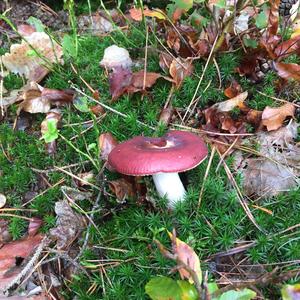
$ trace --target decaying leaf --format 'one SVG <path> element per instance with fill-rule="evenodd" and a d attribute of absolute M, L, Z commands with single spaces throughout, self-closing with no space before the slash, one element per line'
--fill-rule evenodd
<path fill-rule="evenodd" d="M 165 20 L 166 18 L 165 14 L 159 9 L 150 10 L 148 7 L 144 7 L 144 11 L 140 8 L 131 8 L 129 11 L 130 16 L 133 20 L 138 21 L 142 21 L 143 15 L 147 17 L 151 17 L 156 18 L 160 20 Z"/>
<path fill-rule="evenodd" d="M 247 158 L 239 163 L 237 168 L 242 174 L 244 179 L 243 182 L 245 193 L 250 196 L 255 195 L 262 197 L 274 196 L 282 192 L 295 188 L 299 183 L 297 177 L 299 176 L 300 162 L 300 147 L 293 142 L 297 135 L 297 125 L 294 121 L 289 124 L 275 131 L 265 132 L 260 132 L 255 138 L 254 143 L 259 142 L 260 146 L 259 151 L 262 157 L 254 158 Z"/>
<path fill-rule="evenodd" d="M 278 75 L 284 79 L 293 79 L 299 81 L 300 81 L 300 65 L 292 63 L 288 63 L 274 62 L 273 65 Z"/>
<path fill-rule="evenodd" d="M 77 174 L 77 177 L 81 179 L 79 180 L 75 179 L 75 181 L 78 187 L 81 187 L 88 186 L 88 183 L 91 183 L 95 181 L 95 176 L 93 172 L 94 171 L 88 171 L 90 172 L 85 172 Z"/>
<path fill-rule="evenodd" d="M 187 59 L 185 60 L 179 58 L 175 58 L 170 65 L 170 67 L 169 72 L 174 81 L 176 88 L 180 88 L 180 87 L 182 84 L 184 79 L 192 74 L 193 70 L 193 66 L 191 61 Z"/>
<path fill-rule="evenodd" d="M 82 191 L 75 188 L 70 187 L 66 186 L 62 186 L 61 189 L 62 193 L 63 192 L 65 199 L 70 201 L 73 202 L 78 202 L 92 198 L 92 193 L 88 191 Z"/>
<path fill-rule="evenodd" d="M 225 96 L 229 98 L 232 98 L 236 96 L 242 92 L 242 88 L 239 83 L 235 80 L 233 80 L 229 87 L 227 87 L 224 91 Z"/>
<path fill-rule="evenodd" d="M 73 100 L 75 95 L 74 91 L 69 89 L 65 90 L 58 90 L 45 88 L 34 82 L 31 82 L 30 85 L 26 86 L 24 90 L 22 95 L 16 101 L 22 101 L 19 106 L 19 111 L 23 110 L 32 113 L 45 113 L 49 112 L 52 106 L 60 106 L 64 104 L 71 103 Z"/>
<path fill-rule="evenodd" d="M 1 248 L 2 244 L 10 242 L 12 239 L 12 237 L 9 231 L 8 224 L 9 226 L 9 222 L 7 220 L 1 219 L 0 220 L 0 246 Z"/>
<path fill-rule="evenodd" d="M 61 250 L 67 249 L 71 245 L 84 229 L 86 227 L 86 223 L 84 217 L 79 214 L 74 212 L 70 206 L 67 200 L 66 200 L 56 202 L 55 207 L 55 212 L 57 216 L 56 226 L 57 227 L 50 229 L 50 237 L 57 242 L 57 248 Z"/>
<path fill-rule="evenodd" d="M 4 244 L 0 250 L 0 292 L 4 290 L 19 274 L 22 270 L 24 266 L 23 263 L 28 259 L 30 259 L 35 250 L 41 242 L 43 238 L 43 235 L 34 235 L 36 236 L 31 236 L 5 244 Z"/>
<path fill-rule="evenodd" d="M 105 34 L 110 33 L 113 29 L 114 28 L 111 22 L 106 18 L 101 15 L 97 12 L 97 13 L 90 15 L 82 15 L 78 17 L 77 21 L 78 31 L 81 32 L 88 32 L 93 35 L 96 36 L 101 36 Z"/>
<path fill-rule="evenodd" d="M 124 178 L 120 178 L 122 179 L 112 180 L 114 181 L 109 181 L 109 186 L 112 191 L 116 196 L 119 201 L 122 202 L 129 197 L 134 197 L 135 194 L 133 184 Z"/>
<path fill-rule="evenodd" d="M 295 108 L 293 104 L 291 103 L 287 103 L 282 106 L 277 108 L 272 108 L 267 106 L 263 111 L 262 116 L 262 125 L 266 126 L 268 131 L 275 130 L 281 127 L 286 117 L 293 117 L 295 112 Z"/>
<path fill-rule="evenodd" d="M 200 261 L 198 256 L 193 249 L 193 248 L 188 245 L 176 237 L 174 233 L 173 234 L 169 232 L 169 236 L 172 241 L 172 248 L 173 252 L 177 257 L 180 263 L 181 262 L 182 262 L 189 267 L 192 271 L 196 273 L 200 283 L 202 282 L 202 273 L 200 265 Z M 187 279 L 192 283 L 193 283 L 192 276 L 190 272 L 190 271 L 183 267 L 178 270 L 182 279 Z"/>
<path fill-rule="evenodd" d="M 161 74 L 152 72 L 146 72 L 146 75 L 143 69 L 139 71 L 132 74 L 132 79 L 131 83 L 132 87 L 133 87 L 138 90 L 142 90 L 143 89 L 152 87 L 155 83 L 161 76 L 162 78 Z"/>
<path fill-rule="evenodd" d="M 110 92 L 112 96 L 112 101 L 116 100 L 117 99 L 126 92 L 127 89 L 131 82 L 132 77 L 132 73 L 130 69 L 126 68 L 119 67 L 115 67 L 113 72 L 110 73 L 109 76 Z"/>
<path fill-rule="evenodd" d="M 26 41 L 24 40 L 19 44 L 13 44 L 10 48 L 10 53 L 2 54 L 2 61 L 4 66 L 10 71 L 19 75 L 23 75 L 30 81 L 40 82 L 48 73 L 51 69 L 53 63 L 63 63 L 62 57 L 63 53 L 61 46 L 53 40 L 44 32 L 33 32 L 32 34 L 26 37 Z"/>
<path fill-rule="evenodd" d="M 29 223 L 28 230 L 28 235 L 31 236 L 35 236 L 37 233 L 39 229 L 42 225 L 43 224 L 43 220 L 37 217 L 32 217 L 34 218 L 31 218 Z"/>
<path fill-rule="evenodd" d="M 105 161 L 107 161 L 108 157 L 109 154 L 112 150 L 118 143 L 118 142 L 110 132 L 105 132 L 107 133 L 102 133 L 99 137 L 98 143 L 100 154 L 100 158 Z"/>
<path fill-rule="evenodd" d="M 219 103 L 214 104 L 214 105 L 210 107 L 216 109 L 220 112 L 228 112 L 232 110 L 237 107 L 241 109 L 242 108 L 244 107 L 244 102 L 248 96 L 248 92 L 246 91 L 244 92 L 239 94 L 233 98 L 230 99 Z"/>
<path fill-rule="evenodd" d="M 174 109 L 171 107 L 166 107 L 168 108 L 163 108 L 160 113 L 159 117 L 159 121 L 166 125 L 170 125 L 169 124 L 171 121 L 172 117 L 174 113 Z"/>

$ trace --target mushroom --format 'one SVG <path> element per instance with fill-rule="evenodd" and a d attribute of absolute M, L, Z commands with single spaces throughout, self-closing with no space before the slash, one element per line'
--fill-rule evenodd
<path fill-rule="evenodd" d="M 161 197 L 166 196 L 169 207 L 173 208 L 177 202 L 182 200 L 186 194 L 185 189 L 177 172 L 183 172 L 192 169 L 201 163 L 206 157 L 208 152 L 206 145 L 200 137 L 192 133 L 183 131 L 170 131 L 164 136 L 159 138 L 155 138 L 139 136 L 119 144 L 111 151 L 108 157 L 109 164 L 118 172 L 126 175 L 137 176 L 143 176 L 152 175 L 158 193 Z"/>

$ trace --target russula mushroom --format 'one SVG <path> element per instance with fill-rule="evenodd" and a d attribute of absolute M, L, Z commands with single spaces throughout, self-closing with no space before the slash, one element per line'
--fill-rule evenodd
<path fill-rule="evenodd" d="M 173 130 L 169 132 L 164 136 L 159 138 L 155 138 L 139 136 L 119 144 L 110 152 L 108 159 L 110 165 L 117 171 L 122 174 L 134 176 L 143 176 L 152 175 L 158 193 L 161 197 L 166 196 L 171 208 L 185 196 L 185 190 L 178 173 L 192 169 L 201 163 L 206 157 L 208 152 L 206 145 L 201 138 L 194 134 L 189 132 Z"/>

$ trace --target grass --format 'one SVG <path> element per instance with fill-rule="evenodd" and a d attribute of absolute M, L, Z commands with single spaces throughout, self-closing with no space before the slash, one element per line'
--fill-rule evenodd
<path fill-rule="evenodd" d="M 237 241 L 254 241 L 258 243 L 245 253 L 251 263 L 274 263 L 299 259 L 300 249 L 298 240 L 283 234 L 275 238 L 274 235 L 300 222 L 300 216 L 297 212 L 300 208 L 300 189 L 269 199 L 261 199 L 259 205 L 273 211 L 273 216 L 259 210 L 252 209 L 256 221 L 267 233 L 259 232 L 246 216 L 238 201 L 236 194 L 229 182 L 223 167 L 216 170 L 219 159 L 215 156 L 207 180 L 203 183 L 207 160 L 195 169 L 186 173 L 188 181 L 188 192 L 186 201 L 180 204 L 174 212 L 169 212 L 164 203 L 154 194 L 158 206 L 157 210 L 150 210 L 137 204 L 136 199 L 130 199 L 124 204 L 119 204 L 113 195 L 104 196 L 100 199 L 101 211 L 95 215 L 95 221 L 101 234 L 91 226 L 90 247 L 84 252 L 80 262 L 84 265 L 93 266 L 88 260 L 108 258 L 123 261 L 117 266 L 107 269 L 103 280 L 98 268 L 94 268 L 90 278 L 78 273 L 68 285 L 71 292 L 66 292 L 66 297 L 70 299 L 76 295 L 81 299 L 148 299 L 145 295 L 144 286 L 151 277 L 160 274 L 167 274 L 172 263 L 163 258 L 152 242 L 154 237 L 165 244 L 169 243 L 165 229 L 175 228 L 179 237 L 190 244 L 202 259 L 235 246 Z M 86 36 L 78 38 L 78 57 L 75 66 L 79 73 L 94 89 L 99 90 L 101 100 L 121 112 L 128 114 L 128 119 L 111 113 L 92 129 L 81 135 L 83 125 L 69 125 L 92 119 L 90 114 L 77 111 L 74 107 L 63 108 L 63 126 L 59 133 L 69 140 L 79 134 L 72 142 L 75 147 L 86 153 L 88 144 L 97 143 L 98 133 L 110 131 L 120 142 L 137 135 L 152 136 L 162 134 L 166 129 L 158 123 L 158 115 L 167 98 L 171 84 L 160 79 L 148 95 L 123 96 L 116 102 L 111 105 L 107 76 L 99 66 L 105 48 L 117 41 L 118 46 L 127 48 L 134 58 L 134 53 L 140 54 L 137 58 L 143 58 L 143 48 L 145 44 L 142 25 L 131 26 L 127 37 L 117 32 L 105 38 Z M 8 197 L 8 207 L 18 207 L 22 205 L 25 193 L 37 185 L 38 176 L 31 168 L 46 169 L 81 162 L 87 160 L 61 139 L 58 140 L 57 154 L 53 157 L 46 154 L 43 141 L 39 140 L 39 125 L 44 116 L 34 116 L 34 124 L 30 131 L 21 132 L 10 129 L 15 115 L 15 108 L 11 108 L 7 121 L 0 125 L 0 142 L 3 149 L 0 153 L 0 191 Z M 253 108 L 262 109 L 268 105 L 275 105 L 272 100 L 257 93 L 257 89 L 270 96 L 276 96 L 273 83 L 276 75 L 270 72 L 259 86 L 251 84 L 245 79 L 240 79 L 233 73 L 240 60 L 239 54 L 222 54 L 217 58 L 223 84 L 222 89 L 218 88 L 217 72 L 214 65 L 209 65 L 199 92 L 201 99 L 199 103 L 201 109 L 225 99 L 223 90 L 235 76 L 245 90 L 249 91 L 248 105 Z M 63 197 L 58 185 L 38 197 L 26 208 L 37 209 L 32 215 L 43 217 L 44 222 L 42 231 L 46 232 L 55 225 L 54 203 Z M 85 86 L 78 76 L 72 71 L 69 58 L 65 64 L 47 77 L 43 83 L 45 87 L 59 89 L 68 88 L 71 83 L 80 88 Z M 192 98 L 198 82 L 194 76 L 186 79 L 181 89 L 175 92 L 173 102 L 174 107 L 185 108 Z M 26 232 L 27 222 L 18 218 L 10 218 L 10 231 L 15 239 L 19 238 Z M 50 172 L 48 180 L 52 185 L 64 178 L 64 185 L 72 185 L 72 179 L 61 172 Z M 17 76 L 10 75 L 4 82 L 7 89 L 14 89 L 20 87 L 22 80 Z M 157 56 L 150 56 L 147 70 L 160 72 Z M 92 164 L 83 164 L 72 170 L 76 174 L 82 171 L 96 170 Z M 197 217 L 195 213 L 202 184 L 204 184 L 203 200 Z M 204 67 L 204 62 L 198 61 L 195 65 L 195 73 L 200 77 Z M 157 128 L 156 132 L 136 124 L 137 119 Z M 90 201 L 85 201 L 78 204 L 87 210 L 91 209 Z M 116 178 L 116 174 L 105 171 L 107 178 Z M 150 42 L 156 47 L 156 39 L 150 35 Z M 109 247 L 127 250 L 123 252 L 108 249 Z M 209 264 L 203 263 L 203 270 L 210 269 Z M 90 295 L 88 290 L 92 285 L 96 288 Z M 91 154 L 97 160 L 97 151 Z M 210 83 L 210 87 L 203 93 L 204 88 Z M 232 164 L 232 158 L 228 158 L 227 163 Z M 110 212 L 108 216 L 103 216 L 106 211 Z M 100 249 L 95 246 L 101 246 L 107 249 Z M 147 182 L 152 186 L 151 179 Z"/>

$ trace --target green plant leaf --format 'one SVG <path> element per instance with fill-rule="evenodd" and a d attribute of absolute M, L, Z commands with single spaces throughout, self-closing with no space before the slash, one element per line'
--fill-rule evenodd
<path fill-rule="evenodd" d="M 166 277 L 154 277 L 156 278 L 152 278 L 146 285 L 145 288 L 146 292 L 152 300 L 182 300 L 181 296 L 182 292 L 180 287 L 176 281 L 170 278 Z"/>
<path fill-rule="evenodd" d="M 175 3 L 177 7 L 186 11 L 187 11 L 192 8 L 193 4 L 193 0 L 175 0 Z"/>
<path fill-rule="evenodd" d="M 49 143 L 57 139 L 58 137 L 57 120 L 53 119 L 49 119 L 51 120 L 47 120 L 47 129 L 45 133 L 44 133 L 42 137 L 45 141 L 47 143 Z"/>
<path fill-rule="evenodd" d="M 27 23 L 35 27 L 36 31 L 39 32 L 43 32 L 45 31 L 45 27 L 41 21 L 41 20 L 38 19 L 32 16 L 30 16 L 27 21 Z"/>
<path fill-rule="evenodd" d="M 227 5 L 226 4 L 226 0 L 218 0 L 215 4 L 216 7 L 224 9 L 224 7 L 225 9 Z"/>
<path fill-rule="evenodd" d="M 64 56 L 70 56 L 74 58 L 76 58 L 77 55 L 76 50 L 76 43 L 74 37 L 70 35 L 66 34 L 63 38 L 62 45 Z"/>
<path fill-rule="evenodd" d="M 255 292 L 251 290 L 246 288 L 239 291 L 231 290 L 224 293 L 218 298 L 215 300 L 250 300 L 257 296 Z"/>
<path fill-rule="evenodd" d="M 260 12 L 255 19 L 255 25 L 260 29 L 266 28 L 268 23 L 268 19 L 264 10 Z"/>
<path fill-rule="evenodd" d="M 198 297 L 198 293 L 194 285 L 188 282 L 189 281 L 178 280 L 177 283 L 181 289 L 182 294 L 181 297 L 182 300 L 196 300 L 200 297 Z"/>
<path fill-rule="evenodd" d="M 256 40 L 252 39 L 249 39 L 244 36 L 243 39 L 244 44 L 245 46 L 251 48 L 255 48 L 253 49 L 257 48 L 258 44 Z"/>
<path fill-rule="evenodd" d="M 282 299 L 285 300 L 299 300 L 300 298 L 300 283 L 293 285 L 286 285 L 281 289 Z"/>
<path fill-rule="evenodd" d="M 73 104 L 77 110 L 79 110 L 81 112 L 89 112 L 90 110 L 88 104 L 88 98 L 84 97 L 76 97 L 74 100 Z"/>
<path fill-rule="evenodd" d="M 216 282 L 211 282 L 207 284 L 207 288 L 210 295 L 214 293 L 218 290 L 219 290 L 218 286 L 217 286 Z M 219 299 L 214 297 L 211 299 L 214 300 Z"/>

